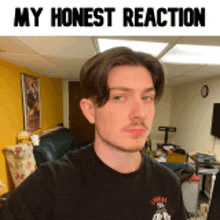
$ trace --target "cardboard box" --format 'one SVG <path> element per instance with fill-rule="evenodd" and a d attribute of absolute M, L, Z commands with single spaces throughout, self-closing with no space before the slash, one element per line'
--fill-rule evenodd
<path fill-rule="evenodd" d="M 182 154 L 172 152 L 168 152 L 167 157 L 167 162 L 174 162 L 185 163 L 186 159 L 186 155 L 182 155 Z"/>

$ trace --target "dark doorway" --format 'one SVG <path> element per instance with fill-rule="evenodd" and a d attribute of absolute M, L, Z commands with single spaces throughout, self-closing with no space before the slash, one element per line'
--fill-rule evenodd
<path fill-rule="evenodd" d="M 82 97 L 80 90 L 80 83 L 78 82 L 74 82 L 70 81 L 69 84 L 69 122 L 70 128 L 72 131 L 76 139 L 79 143 L 84 142 L 93 142 L 94 140 L 94 125 L 90 124 L 86 118 L 84 116 L 80 108 L 79 103 Z"/>

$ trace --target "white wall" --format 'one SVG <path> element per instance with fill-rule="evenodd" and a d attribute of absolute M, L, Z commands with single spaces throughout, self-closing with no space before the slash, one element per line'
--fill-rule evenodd
<path fill-rule="evenodd" d="M 170 126 L 170 119 L 171 109 L 172 93 L 172 89 L 166 87 L 163 95 L 160 101 L 155 103 L 155 114 L 152 129 L 150 134 L 150 138 L 152 142 L 152 150 L 156 150 L 157 149 L 156 145 L 158 144 L 156 143 L 164 143 L 165 132 L 158 131 L 158 127 L 161 126 Z M 170 137 L 174 134 L 169 133 L 168 136 L 168 143 L 170 139 Z"/>
<path fill-rule="evenodd" d="M 63 113 L 64 111 L 63 119 L 64 127 L 65 127 L 69 128 L 69 80 L 63 80 Z"/>
<path fill-rule="evenodd" d="M 189 153 L 190 152 L 201 151 L 205 150 L 214 151 L 217 155 L 217 159 L 220 159 L 220 140 L 214 137 L 210 134 L 211 128 L 213 108 L 213 103 L 220 103 L 220 78 L 215 78 L 209 80 L 198 82 L 191 84 L 187 84 L 172 88 L 171 116 L 170 121 L 171 126 L 177 127 L 177 132 L 172 136 L 172 140 L 175 144 L 179 145 Z M 209 94 L 206 98 L 202 98 L 200 91 L 204 84 L 209 85 Z"/>

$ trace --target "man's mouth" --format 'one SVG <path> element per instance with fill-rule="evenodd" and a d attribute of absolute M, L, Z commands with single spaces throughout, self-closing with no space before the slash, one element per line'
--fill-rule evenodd
<path fill-rule="evenodd" d="M 130 133 L 134 135 L 142 135 L 144 133 L 145 129 L 141 128 L 142 129 L 129 129 L 125 131 L 129 133 Z"/>

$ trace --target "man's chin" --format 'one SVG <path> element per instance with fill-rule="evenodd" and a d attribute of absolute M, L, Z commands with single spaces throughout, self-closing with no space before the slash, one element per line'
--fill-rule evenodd
<path fill-rule="evenodd" d="M 139 151 L 143 150 L 146 141 L 142 139 L 137 139 L 127 140 L 126 143 L 122 143 L 121 146 L 124 146 L 124 148 L 129 150 L 130 151 Z"/>
<path fill-rule="evenodd" d="M 123 151 L 126 152 L 135 152 L 143 150 L 145 143 L 146 138 L 145 140 L 142 136 L 142 139 L 139 135 L 138 138 L 134 138 L 134 136 L 131 138 L 124 137 L 123 140 L 119 141 L 118 142 L 119 138 L 114 137 L 116 138 L 114 140 L 110 140 L 103 138 L 100 134 L 99 136 L 100 140 L 108 146 L 117 150 Z"/>
<path fill-rule="evenodd" d="M 140 145 L 132 145 L 128 144 L 121 147 L 119 145 L 118 148 L 119 149 L 123 151 L 132 153 L 133 152 L 142 151 L 144 148 L 144 144 Z"/>

